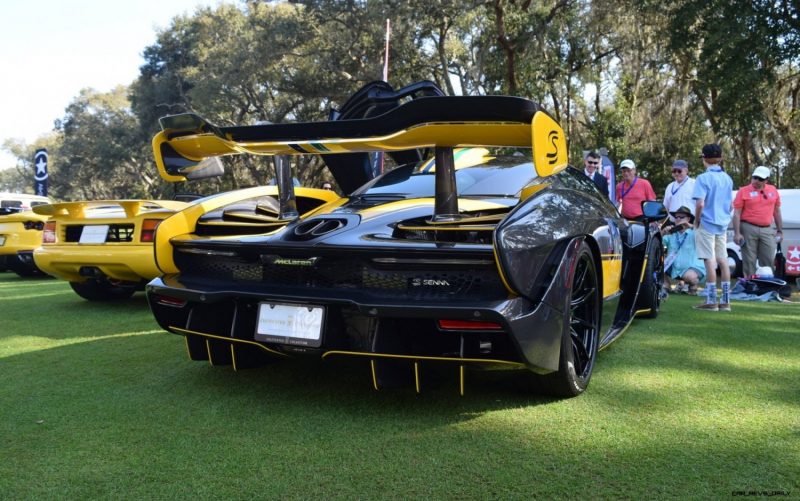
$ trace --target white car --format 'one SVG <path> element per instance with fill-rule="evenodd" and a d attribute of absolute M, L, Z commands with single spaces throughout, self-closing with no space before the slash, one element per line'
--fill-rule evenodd
<path fill-rule="evenodd" d="M 781 200 L 781 212 L 783 224 L 783 239 L 781 243 L 782 251 L 786 260 L 785 272 L 787 277 L 800 277 L 800 189 L 779 189 Z M 733 276 L 738 277 L 743 276 L 740 246 L 733 241 L 734 232 L 731 224 L 728 230 L 727 244 L 729 265 Z M 763 265 L 772 267 L 773 263 L 758 263 L 759 266 Z"/>
<path fill-rule="evenodd" d="M 34 206 L 39 205 L 48 204 L 52 202 L 48 197 L 28 194 L 11 193 L 7 192 L 0 192 L 0 208 L 17 208 L 22 211 L 29 210 Z"/>

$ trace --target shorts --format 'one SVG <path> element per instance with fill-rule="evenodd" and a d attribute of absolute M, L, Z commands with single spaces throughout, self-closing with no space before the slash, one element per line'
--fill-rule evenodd
<path fill-rule="evenodd" d="M 695 244 L 697 257 L 704 260 L 706 259 L 727 260 L 726 241 L 727 237 L 726 233 L 716 235 L 704 229 L 701 224 L 695 231 Z"/>

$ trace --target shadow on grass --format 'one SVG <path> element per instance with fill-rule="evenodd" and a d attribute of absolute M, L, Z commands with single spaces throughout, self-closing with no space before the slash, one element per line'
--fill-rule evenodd
<path fill-rule="evenodd" d="M 612 387 L 616 399 L 621 391 L 626 400 L 658 407 L 669 407 L 683 400 L 682 392 L 689 386 L 706 392 L 708 401 L 716 401 L 720 393 L 732 396 L 736 402 L 736 395 L 757 395 L 757 400 L 767 405 L 773 404 L 796 405 L 800 398 L 796 383 L 800 378 L 800 348 L 796 317 L 792 306 L 775 303 L 735 305 L 735 315 L 688 312 L 684 309 L 695 303 L 691 298 L 688 306 L 673 300 L 656 322 L 639 324 L 625 338 L 600 355 L 592 384 Z M 637 384 L 637 380 L 648 379 L 660 376 L 662 384 Z"/>
<path fill-rule="evenodd" d="M 465 397 L 459 397 L 456 366 L 446 374 L 427 378 L 424 371 L 422 393 L 416 394 L 412 379 L 404 387 L 377 391 L 373 390 L 369 363 L 360 359 L 305 360 L 299 359 L 280 361 L 258 368 L 236 371 L 230 366 L 211 366 L 206 362 L 188 361 L 181 337 L 165 332 L 127 335 L 122 334 L 5 357 L 2 362 L 18 376 L 27 372 L 26 380 L 58 381 L 66 385 L 74 375 L 75 391 L 80 392 L 89 381 L 106 381 L 95 390 L 112 395 L 123 390 L 114 383 L 135 381 L 142 392 L 138 397 L 171 405 L 183 398 L 193 401 L 189 407 L 227 405 L 251 409 L 256 413 L 282 409 L 281 413 L 306 413 L 302 409 L 312 406 L 324 414 L 352 413 L 355 408 L 361 416 L 380 416 L 388 411 L 398 417 L 413 419 L 421 413 L 443 412 L 453 418 L 500 409 L 545 404 L 558 401 L 551 398 L 526 394 L 517 389 L 510 376 L 468 371 Z M 146 397 L 148 387 L 159 390 Z"/>

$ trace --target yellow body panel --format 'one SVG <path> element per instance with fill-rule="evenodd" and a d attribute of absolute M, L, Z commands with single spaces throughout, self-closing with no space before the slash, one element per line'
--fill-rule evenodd
<path fill-rule="evenodd" d="M 19 213 L 4 216 L 0 216 L 0 256 L 11 255 L 15 255 L 20 251 L 30 251 L 40 246 L 42 242 L 42 231 L 34 229 L 25 230 L 24 223 L 27 221 L 44 223 L 49 218 L 28 211 Z"/>
<path fill-rule="evenodd" d="M 603 285 L 603 297 L 607 298 L 615 294 L 620 291 L 620 287 L 622 274 L 622 260 L 621 256 L 611 257 L 604 256 L 602 261 Z"/>
<path fill-rule="evenodd" d="M 149 280 L 160 275 L 155 264 L 152 244 L 129 245 L 108 243 L 100 245 L 47 245 L 37 248 L 34 252 L 34 259 L 37 266 L 48 274 L 67 281 L 78 283 L 86 279 L 79 274 L 80 268 L 86 266 L 97 267 L 103 274 L 112 279 L 117 280 L 136 282 L 143 280 Z"/>
<path fill-rule="evenodd" d="M 155 257 L 158 268 L 164 273 L 177 273 L 172 254 L 171 238 L 179 236 L 186 238 L 189 234 L 194 233 L 198 219 L 204 214 L 241 200 L 265 196 L 276 196 L 278 192 L 277 186 L 261 186 L 228 192 L 205 198 L 178 212 L 165 219 L 157 228 L 155 239 Z M 334 191 L 309 188 L 295 188 L 295 195 L 321 199 L 328 202 L 310 213 L 331 207 L 331 202 L 340 205 L 347 199 L 340 199 Z"/>
<path fill-rule="evenodd" d="M 80 282 L 87 279 L 79 274 L 81 267 L 95 267 L 110 279 L 124 281 L 137 282 L 154 278 L 160 275 L 154 259 L 153 242 L 140 242 L 143 221 L 149 219 L 161 220 L 188 206 L 186 202 L 151 200 L 104 200 L 100 201 L 88 201 L 68 202 L 36 206 L 37 213 L 51 216 L 50 221 L 56 221 L 56 242 L 43 244 L 34 251 L 34 259 L 37 266 L 46 273 L 71 282 Z M 72 225 L 109 225 L 133 224 L 132 242 L 109 242 L 90 244 L 66 241 L 66 227 Z"/>

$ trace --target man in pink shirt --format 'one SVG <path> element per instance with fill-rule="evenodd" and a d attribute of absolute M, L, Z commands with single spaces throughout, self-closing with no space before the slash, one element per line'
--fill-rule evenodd
<path fill-rule="evenodd" d="M 656 200 L 656 195 L 651 185 L 647 180 L 640 178 L 636 175 L 636 164 L 630 159 L 624 159 L 620 165 L 622 180 L 616 187 L 617 200 L 619 201 L 620 211 L 623 217 L 630 220 L 641 220 L 643 215 L 642 206 L 642 202 Z"/>
<path fill-rule="evenodd" d="M 782 223 L 780 195 L 774 186 L 767 184 L 767 180 L 770 174 L 770 168 L 763 166 L 759 166 L 752 172 L 751 183 L 739 189 L 733 202 L 734 214 L 733 222 L 734 232 L 734 240 L 737 244 L 742 245 L 742 258 L 743 272 L 746 278 L 755 273 L 757 259 L 760 266 L 773 266 L 776 249 L 776 243 L 782 238 Z M 773 233 L 772 227 L 773 220 L 777 231 Z"/>

